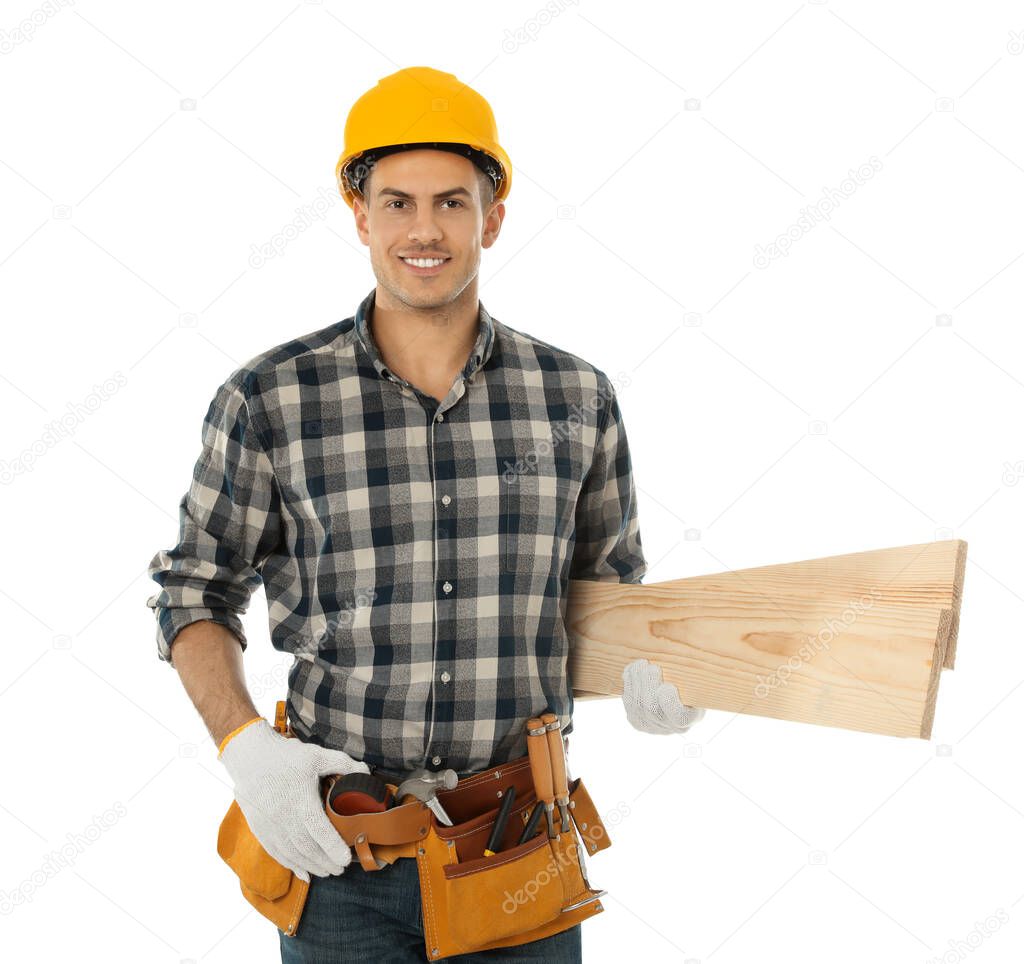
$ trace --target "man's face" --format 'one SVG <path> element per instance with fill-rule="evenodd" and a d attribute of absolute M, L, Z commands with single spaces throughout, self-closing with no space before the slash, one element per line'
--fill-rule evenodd
<path fill-rule="evenodd" d="M 455 301 L 478 274 L 482 248 L 489 248 L 498 236 L 505 208 L 499 200 L 482 207 L 476 167 L 468 158 L 445 151 L 418 148 L 387 155 L 373 166 L 367 199 L 357 197 L 353 203 L 357 230 L 363 243 L 369 246 L 372 267 L 378 283 L 396 300 L 414 309 L 429 309 L 445 306 Z M 405 258 L 434 260 L 443 259 L 440 265 L 423 268 L 407 262 Z"/>

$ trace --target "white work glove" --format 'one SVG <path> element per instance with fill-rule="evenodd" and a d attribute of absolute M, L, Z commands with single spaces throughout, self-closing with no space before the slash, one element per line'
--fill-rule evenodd
<path fill-rule="evenodd" d="M 624 684 L 622 698 L 628 720 L 633 727 L 642 732 L 655 734 L 684 733 L 694 724 L 703 718 L 706 710 L 684 705 L 674 684 L 663 682 L 661 667 L 644 659 L 637 659 L 628 664 L 623 671 L 622 677 Z"/>
<path fill-rule="evenodd" d="M 308 883 L 310 873 L 321 877 L 340 874 L 351 861 L 352 850 L 327 817 L 320 793 L 320 777 L 333 774 L 368 773 L 370 767 L 345 753 L 284 736 L 264 720 L 248 725 L 228 740 L 219 757 L 234 782 L 235 797 L 254 835 L 270 856 Z"/>

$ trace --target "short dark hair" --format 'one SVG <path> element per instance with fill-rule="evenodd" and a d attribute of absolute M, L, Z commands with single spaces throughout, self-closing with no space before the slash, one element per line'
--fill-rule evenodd
<path fill-rule="evenodd" d="M 494 201 L 496 192 L 494 182 L 490 175 L 477 165 L 473 164 L 477 176 L 478 190 L 482 207 L 485 207 Z M 370 166 L 361 184 L 362 196 L 365 202 L 369 193 L 369 187 L 374 167 Z"/>

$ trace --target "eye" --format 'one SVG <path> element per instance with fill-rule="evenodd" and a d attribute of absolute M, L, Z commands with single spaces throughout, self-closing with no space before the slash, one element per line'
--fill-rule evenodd
<path fill-rule="evenodd" d="M 441 203 L 451 203 L 455 204 L 459 206 L 463 206 L 462 202 L 457 199 L 453 198 L 448 198 Z"/>
<path fill-rule="evenodd" d="M 384 206 L 389 209 L 393 204 L 404 204 L 405 201 L 398 199 L 389 202 Z"/>

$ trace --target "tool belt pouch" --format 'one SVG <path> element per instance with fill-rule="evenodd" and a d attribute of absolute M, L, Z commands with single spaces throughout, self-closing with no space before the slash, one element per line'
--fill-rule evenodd
<path fill-rule="evenodd" d="M 243 896 L 264 916 L 270 920 L 288 936 L 293 936 L 306 901 L 309 883 L 296 876 L 290 869 L 281 865 L 268 854 L 251 831 L 237 802 L 233 801 L 220 826 L 217 844 L 217 852 L 238 876 Z"/>
<path fill-rule="evenodd" d="M 536 800 L 528 755 L 462 780 L 455 789 L 438 791 L 437 798 L 454 823 L 451 827 L 440 824 L 428 809 L 426 831 L 415 845 L 421 891 L 426 958 L 432 960 L 474 951 L 518 945 L 557 934 L 604 910 L 598 898 L 604 891 L 593 889 L 587 880 L 579 856 L 580 839 L 590 855 L 611 845 L 606 830 L 581 780 L 570 782 L 569 829 L 550 839 L 543 817 L 533 838 L 522 844 L 516 844 Z M 497 851 L 489 856 L 483 855 L 502 800 L 497 793 L 512 784 L 516 786 L 515 801 Z M 553 813 L 556 831 L 561 828 L 558 806 Z"/>
<path fill-rule="evenodd" d="M 242 894 L 257 911 L 270 920 L 288 936 L 294 936 L 308 895 L 309 883 L 300 878 L 269 855 L 252 832 L 237 802 L 233 800 L 220 825 L 217 842 L 217 852 L 239 878 Z M 283 701 L 277 705 L 275 728 L 286 736 L 295 737 L 285 719 Z"/>
<path fill-rule="evenodd" d="M 580 845 L 589 856 L 611 846 L 607 831 L 581 779 L 569 782 L 570 829 L 561 832 L 558 807 L 553 813 L 556 838 L 550 838 L 543 817 L 533 838 L 520 845 L 516 843 L 536 801 L 528 755 L 463 779 L 453 790 L 438 790 L 437 797 L 454 826 L 441 825 L 426 804 L 415 800 L 381 812 L 343 816 L 326 805 L 333 779 L 323 781 L 326 814 L 366 871 L 380 870 L 400 857 L 416 857 L 419 874 L 426 959 L 432 960 L 467 952 L 524 944 L 559 933 L 604 910 L 598 897 L 605 892 L 591 888 L 580 859 Z M 235 800 L 220 824 L 217 852 L 238 876 L 244 898 L 287 936 L 295 936 L 311 885 L 271 858 L 253 834 Z M 483 855 L 502 799 L 497 794 L 514 783 L 517 793 L 499 848 L 491 857 Z M 286 736 L 294 736 L 286 723 L 281 702 L 275 725 Z M 387 784 L 394 795 L 398 786 Z"/>

